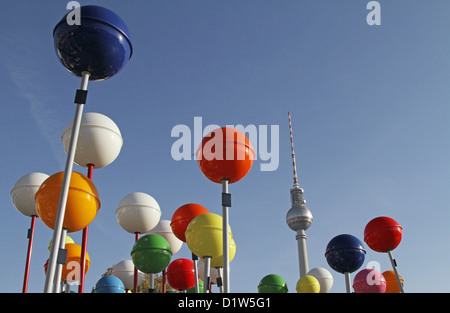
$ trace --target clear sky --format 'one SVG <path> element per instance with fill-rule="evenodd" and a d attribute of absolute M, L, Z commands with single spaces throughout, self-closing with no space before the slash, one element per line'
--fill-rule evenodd
<path fill-rule="evenodd" d="M 291 111 L 299 181 L 315 221 L 307 231 L 309 267 L 326 267 L 334 276 L 332 292 L 345 292 L 344 275 L 334 272 L 328 265 L 324 255 L 327 244 L 336 235 L 347 233 L 362 239 L 365 225 L 376 216 L 390 216 L 403 226 L 403 240 L 393 254 L 405 283 L 405 292 L 448 292 L 449 229 L 450 177 L 449 112 L 450 43 L 448 37 L 450 4 L 447 0 L 381 1 L 381 26 L 369 26 L 366 21 L 368 1 L 234 0 L 144 1 L 144 0 L 79 1 L 105 6 L 120 15 L 129 28 L 134 50 L 132 58 L 119 74 L 103 82 L 91 82 L 85 112 L 98 112 L 110 117 L 120 128 L 124 142 L 120 155 L 111 165 L 94 171 L 93 180 L 100 192 L 101 208 L 90 227 L 88 249 L 92 264 L 86 277 L 86 292 L 91 289 L 108 267 L 129 257 L 135 237 L 121 228 L 116 219 L 115 211 L 120 200 L 131 192 L 145 192 L 157 199 L 162 211 L 162 219 L 170 220 L 177 207 L 192 202 L 203 204 L 210 212 L 221 214 L 221 186 L 206 179 L 194 160 L 174 160 L 170 149 L 177 139 L 170 135 L 176 125 L 186 125 L 193 131 L 195 117 L 202 117 L 202 125 L 233 125 L 278 126 L 278 165 L 273 171 L 261 171 L 262 159 L 258 158 L 247 176 L 229 187 L 232 198 L 230 224 L 237 247 L 235 259 L 231 263 L 231 292 L 256 292 L 259 281 L 267 274 L 279 274 L 286 280 L 290 292 L 294 292 L 299 273 L 295 233 L 286 226 L 285 216 L 291 205 L 289 190 L 293 184 L 287 111 Z M 0 5 L 0 84 L 1 91 L 0 140 L 3 148 L 0 177 L 1 292 L 21 292 L 30 219 L 16 210 L 11 202 L 10 191 L 19 178 L 31 172 L 42 172 L 50 175 L 63 170 L 66 157 L 61 140 L 64 129 L 75 115 L 74 94 L 81 80 L 65 70 L 56 57 L 52 35 L 53 28 L 67 11 L 65 1 L 1 0 Z M 53 232 L 38 219 L 29 280 L 29 292 L 42 292 L 44 287 L 44 264 L 49 256 L 47 248 Z M 382 271 L 392 269 L 387 254 L 375 253 L 365 244 L 367 253 L 363 268 L 371 261 L 379 261 Z M 185 245 L 173 258 L 190 257 L 189 248 Z M 81 244 L 81 232 L 70 234 L 77 243 Z M 75 165 L 73 170 L 86 174 L 86 169 Z"/>

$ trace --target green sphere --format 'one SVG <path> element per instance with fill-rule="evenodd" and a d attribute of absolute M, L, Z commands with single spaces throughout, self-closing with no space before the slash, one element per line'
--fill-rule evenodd
<path fill-rule="evenodd" d="M 172 254 L 170 245 L 166 239 L 160 235 L 156 234 L 149 234 L 142 237 L 136 241 L 133 247 L 131 252 L 132 260 L 134 264 L 141 272 L 146 273 L 158 273 L 162 271 L 169 265 L 171 258 Z"/>
<path fill-rule="evenodd" d="M 287 293 L 288 291 L 287 285 L 285 281 L 281 276 L 274 274 L 270 274 L 266 276 L 260 281 L 260 282 L 258 286 L 258 293 Z"/>
<path fill-rule="evenodd" d="M 199 289 L 199 293 L 203 293 L 203 281 L 201 280 L 198 281 Z M 191 288 L 186 291 L 188 293 L 195 293 L 195 286 Z"/>

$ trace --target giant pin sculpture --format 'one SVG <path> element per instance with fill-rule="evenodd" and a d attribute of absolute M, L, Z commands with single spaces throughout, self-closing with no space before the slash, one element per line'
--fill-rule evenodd
<path fill-rule="evenodd" d="M 148 233 L 158 225 L 161 215 L 161 211 L 158 202 L 151 196 L 142 192 L 134 192 L 126 196 L 120 201 L 116 210 L 116 217 L 118 222 L 123 229 L 130 233 L 135 234 L 135 244 L 139 239 L 139 235 L 143 233 Z M 137 293 L 137 281 L 138 269 L 136 266 L 135 271 L 135 278 L 133 292 Z"/>
<path fill-rule="evenodd" d="M 178 208 L 174 213 L 171 220 L 170 225 L 175 236 L 183 242 L 186 242 L 186 238 L 185 233 L 188 226 L 191 221 L 197 216 L 206 213 L 210 213 L 207 209 L 200 205 L 195 203 L 188 203 Z M 198 276 L 198 270 L 197 261 L 198 257 L 192 252 L 192 257 L 195 275 Z M 199 289 L 198 280 L 195 280 L 195 292 L 199 294 Z"/>
<path fill-rule="evenodd" d="M 231 196 L 228 192 L 228 184 L 236 182 L 243 178 L 249 171 L 255 158 L 255 153 L 249 139 L 241 132 L 236 129 L 227 127 L 223 127 L 214 130 L 205 136 L 196 152 L 196 157 L 199 166 L 203 174 L 210 180 L 216 183 L 222 184 L 222 207 L 223 229 L 223 281 L 224 293 L 230 292 L 229 279 L 229 240 L 227 235 L 228 231 L 228 208 L 231 207 Z"/>
<path fill-rule="evenodd" d="M 105 115 L 98 113 L 84 113 L 81 119 L 78 139 L 74 159 L 74 163 L 80 166 L 88 168 L 87 177 L 92 180 L 93 173 L 93 169 L 103 168 L 113 162 L 119 154 L 123 144 L 123 140 L 119 129 L 113 121 Z M 83 229 L 82 242 L 82 252 L 80 272 L 80 281 L 78 290 L 79 294 L 84 292 L 85 263 L 89 225 Z M 67 126 L 62 136 L 62 140 L 66 153 L 68 151 L 73 124 L 73 120 Z"/>
<path fill-rule="evenodd" d="M 349 234 L 342 234 L 331 239 L 326 248 L 325 257 L 330 267 L 334 270 L 345 275 L 346 292 L 351 294 L 351 283 L 350 274 L 360 268 L 364 262 L 366 252 L 362 243 L 358 238 Z"/>
<path fill-rule="evenodd" d="M 391 251 L 395 249 L 400 243 L 402 238 L 402 227 L 393 219 L 389 217 L 382 216 L 372 219 L 366 226 L 364 232 L 364 240 L 372 250 L 383 253 L 387 252 L 401 292 L 402 293 L 404 292 L 402 283 L 396 267 L 397 265 L 395 260 L 392 256 Z"/>
<path fill-rule="evenodd" d="M 29 240 L 27 254 L 24 278 L 22 292 L 26 293 L 27 291 L 32 250 L 35 228 L 36 219 L 38 215 L 35 204 L 35 194 L 44 180 L 48 178 L 47 174 L 37 172 L 28 174 L 20 178 L 15 184 L 11 191 L 11 195 L 12 201 L 17 210 L 24 215 L 31 217 L 31 225 L 27 236 Z"/>
<path fill-rule="evenodd" d="M 67 70 L 76 76 L 81 78 L 81 88 L 77 90 L 74 102 L 77 104 L 73 126 L 70 139 L 57 213 L 54 226 L 53 245 L 50 254 L 48 271 L 45 282 L 44 292 L 52 292 L 55 275 L 58 255 L 58 248 L 62 246 L 60 242 L 65 236 L 63 232 L 63 224 L 73 164 L 83 109 L 87 96 L 87 88 L 89 80 L 95 81 L 104 80 L 113 76 L 123 68 L 132 55 L 132 47 L 129 32 L 125 24 L 120 17 L 113 12 L 105 8 L 97 6 L 80 6 L 81 25 L 69 25 L 66 14 L 56 26 L 53 31 L 54 44 L 57 55 L 60 61 Z"/>

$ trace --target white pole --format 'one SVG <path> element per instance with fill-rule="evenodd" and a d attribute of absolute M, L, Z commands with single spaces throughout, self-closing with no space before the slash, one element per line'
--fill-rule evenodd
<path fill-rule="evenodd" d="M 394 260 L 390 250 L 387 252 L 389 256 L 391 264 L 393 268 L 401 293 L 404 293 L 403 286 L 402 286 L 400 278 L 396 268 L 396 264 L 395 260 Z"/>
<path fill-rule="evenodd" d="M 51 293 L 53 285 L 55 274 L 58 250 L 59 250 L 62 230 L 70 182 L 73 165 L 81 120 L 84 104 L 77 104 L 69 145 L 61 191 L 55 223 L 52 248 L 50 254 L 48 268 L 45 282 L 44 293 Z M 82 75 L 81 86 L 80 90 L 87 90 L 88 83 L 90 74 L 87 72 L 83 72 Z"/>
<path fill-rule="evenodd" d="M 203 280 L 204 284 L 203 293 L 208 293 L 210 288 L 210 267 L 211 257 L 207 256 L 205 256 L 204 259 L 204 282 Z"/>
<path fill-rule="evenodd" d="M 228 206 L 223 205 L 222 209 L 223 225 L 223 293 L 230 293 L 229 270 L 230 272 L 229 263 L 229 248 L 228 227 L 229 221 L 228 214 Z M 222 194 L 228 194 L 228 185 L 229 179 L 222 179 Z"/>
<path fill-rule="evenodd" d="M 216 268 L 218 272 L 218 278 L 217 276 L 218 283 L 221 280 L 222 281 L 219 286 L 219 283 L 218 286 L 221 294 L 222 292 L 223 294 L 223 281 L 222 276 L 223 276 L 222 272 L 222 268 L 218 267 Z"/>
<path fill-rule="evenodd" d="M 194 268 L 195 286 L 195 293 L 199 293 L 198 273 L 198 265 L 197 261 L 198 257 L 194 254 L 192 252 L 192 257 Z"/>
<path fill-rule="evenodd" d="M 57 293 L 58 293 L 57 285 L 58 287 L 58 285 L 61 281 L 62 272 L 63 264 L 57 264 L 54 281 L 54 292 Z M 67 232 L 67 229 L 63 228 L 62 230 L 60 242 L 60 249 L 64 249 L 65 248 L 65 244 Z"/>
<path fill-rule="evenodd" d="M 155 293 L 155 288 L 154 273 L 149 273 L 148 281 L 149 283 L 149 292 L 154 293 Z"/>

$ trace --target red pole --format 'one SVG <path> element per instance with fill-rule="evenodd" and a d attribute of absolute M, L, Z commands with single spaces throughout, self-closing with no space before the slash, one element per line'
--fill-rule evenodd
<path fill-rule="evenodd" d="M 134 270 L 134 282 L 133 293 L 137 293 L 137 287 L 138 275 L 138 271 L 135 265 Z M 135 235 L 135 242 L 138 241 L 139 237 L 139 232 L 136 232 Z"/>
<path fill-rule="evenodd" d="M 166 293 L 166 269 L 164 269 L 162 275 L 163 273 L 162 280 L 162 293 Z"/>
<path fill-rule="evenodd" d="M 78 289 L 78 293 L 82 293 L 84 292 L 85 270 L 86 257 L 87 251 L 88 229 L 89 226 L 87 226 L 83 229 L 82 240 L 82 244 L 80 266 L 80 283 Z M 94 164 L 88 164 L 88 170 L 87 177 L 91 180 L 92 180 Z"/>
<path fill-rule="evenodd" d="M 29 274 L 29 270 L 31 258 L 32 249 L 34 234 L 35 224 L 36 220 L 36 216 L 34 215 L 33 215 L 31 221 L 31 227 L 28 234 L 29 239 L 27 255 L 25 271 L 23 287 L 23 293 L 27 293 L 28 282 Z"/>

